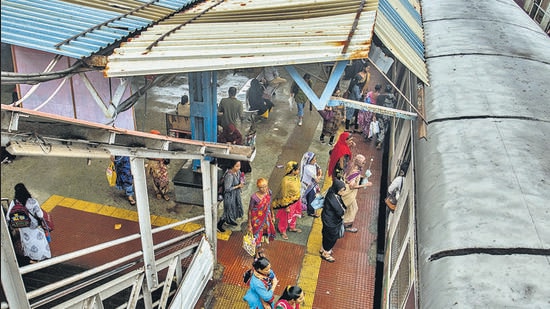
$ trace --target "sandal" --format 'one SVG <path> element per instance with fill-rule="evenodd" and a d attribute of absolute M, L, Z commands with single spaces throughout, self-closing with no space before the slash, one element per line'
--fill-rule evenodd
<path fill-rule="evenodd" d="M 330 263 L 331 263 L 335 262 L 335 260 L 331 255 L 327 255 L 321 254 L 320 257 L 324 260 Z"/>
<path fill-rule="evenodd" d="M 291 232 L 300 233 L 303 231 L 301 229 L 297 228 L 296 229 L 292 229 L 288 230 Z"/>
<path fill-rule="evenodd" d="M 156 198 L 160 200 L 162 197 L 163 196 L 159 193 L 157 193 L 156 196 Z"/>
<path fill-rule="evenodd" d="M 129 200 L 130 205 L 136 205 L 136 201 L 131 197 L 128 197 L 128 202 Z"/>
<path fill-rule="evenodd" d="M 163 197 L 165 201 L 169 201 L 170 199 L 170 197 L 166 195 L 163 195 Z"/>
<path fill-rule="evenodd" d="M 285 234 L 281 234 L 281 236 L 284 240 L 288 240 L 289 239 L 287 235 Z"/>

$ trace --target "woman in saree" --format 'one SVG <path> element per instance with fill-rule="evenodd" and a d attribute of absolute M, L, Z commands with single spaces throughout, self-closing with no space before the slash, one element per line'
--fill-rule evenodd
<path fill-rule="evenodd" d="M 286 173 L 281 182 L 281 197 L 277 199 L 273 202 L 273 208 L 278 209 L 276 216 L 278 222 L 277 226 L 282 238 L 286 240 L 288 239 L 286 232 L 287 230 L 298 233 L 302 232 L 302 230 L 296 227 L 296 222 L 298 217 L 301 217 L 302 207 L 300 192 L 301 184 L 299 174 L 299 164 L 294 161 L 290 161 L 286 164 L 285 173 Z"/>
<path fill-rule="evenodd" d="M 131 168 L 130 159 L 128 156 L 111 156 L 111 159 L 114 163 L 117 177 L 116 180 L 116 188 L 120 190 L 124 190 L 128 200 L 131 205 L 136 205 L 136 202 L 134 198 L 135 193 L 134 190 L 134 183 L 133 176 L 131 172 Z"/>
<path fill-rule="evenodd" d="M 362 170 L 367 159 L 363 155 L 359 154 L 354 157 L 354 158 L 349 170 L 345 174 L 345 179 L 346 189 L 341 196 L 346 209 L 343 216 L 345 231 L 357 234 L 358 230 L 353 224 L 358 211 L 357 194 L 359 189 L 372 186 L 371 181 L 361 185 L 361 181 L 363 174 Z"/>
<path fill-rule="evenodd" d="M 262 240 L 267 243 L 274 240 L 276 235 L 275 226 L 275 220 L 271 206 L 271 199 L 272 193 L 268 186 L 268 181 L 264 178 L 258 178 L 257 183 L 258 191 L 252 194 L 250 198 L 248 220 L 248 231 L 253 234 L 256 244 L 256 258 L 263 256 L 263 250 L 261 247 Z"/>
<path fill-rule="evenodd" d="M 315 199 L 316 195 L 320 190 L 319 184 L 322 176 L 322 172 L 320 167 L 317 163 L 316 155 L 312 152 L 307 152 L 302 156 L 301 167 L 301 190 L 302 202 L 303 206 L 306 206 L 308 216 L 314 217 L 316 218 L 320 216 L 316 214 L 315 209 L 311 206 L 311 202 Z"/>
<path fill-rule="evenodd" d="M 153 188 L 157 199 L 163 199 L 169 202 L 170 198 L 168 195 L 169 183 L 168 170 L 167 165 L 169 161 L 162 158 L 152 158 L 148 160 L 147 169 L 147 173 L 152 177 L 153 183 Z M 156 130 L 151 130 L 150 133 L 160 135 L 160 131 Z"/>
<path fill-rule="evenodd" d="M 327 172 L 330 177 L 342 180 L 344 179 L 344 173 L 347 169 L 349 160 L 351 159 L 352 154 L 351 147 L 355 147 L 356 143 L 353 141 L 353 137 L 349 132 L 345 131 L 340 134 L 338 138 L 337 142 L 333 148 L 330 152 L 329 163 Z"/>
<path fill-rule="evenodd" d="M 226 223 L 233 226 L 238 226 L 237 220 L 241 218 L 244 214 L 241 196 L 242 189 L 244 186 L 244 178 L 241 178 L 241 165 L 240 161 L 231 161 L 230 169 L 225 172 L 223 179 L 224 188 L 223 199 L 223 213 L 217 224 L 218 231 L 225 232 L 222 224 Z"/>

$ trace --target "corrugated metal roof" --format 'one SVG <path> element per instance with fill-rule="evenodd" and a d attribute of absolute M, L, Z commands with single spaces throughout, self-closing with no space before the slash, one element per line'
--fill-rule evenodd
<path fill-rule="evenodd" d="M 401 63 L 402 63 L 422 81 L 428 84 L 428 78 L 424 55 L 423 31 L 421 18 L 418 12 L 408 0 L 380 0 L 379 11 L 374 31 L 377 36 Z"/>
<path fill-rule="evenodd" d="M 284 65 L 367 58 L 374 32 L 399 60 L 423 81 L 428 82 L 423 53 L 423 34 L 420 16 L 408 0 L 381 0 L 365 1 L 361 10 L 361 0 L 326 0 L 218 1 L 205 1 L 192 8 L 167 18 L 177 10 L 191 5 L 198 0 L 139 0 L 114 0 L 107 2 L 100 0 L 2 0 L 2 42 L 76 58 L 87 57 L 125 39 L 129 39 L 109 57 L 105 74 L 110 77 L 191 72 L 273 65 Z M 143 29 L 160 20 L 164 20 L 142 32 L 140 36 L 132 37 L 136 31 Z"/>
<path fill-rule="evenodd" d="M 284 65 L 364 58 L 368 57 L 378 5 L 378 1 L 367 1 L 363 8 L 359 9 L 361 1 L 324 0 L 320 1 L 306 0 L 297 1 L 279 0 L 270 1 L 232 1 L 220 2 L 208 1 L 186 11 L 177 14 L 153 26 L 128 42 L 124 43 L 109 57 L 105 74 L 109 77 L 190 72 L 274 65 Z M 358 22 L 355 22 L 358 11 L 360 11 Z"/>
<path fill-rule="evenodd" d="M 176 15 L 152 27 L 130 42 L 122 44 L 109 58 L 105 72 L 107 76 L 122 76 L 176 73 L 263 66 L 308 63 L 367 58 L 374 31 L 397 58 L 424 82 L 428 81 L 424 59 L 423 34 L 420 15 L 408 0 L 366 1 L 356 25 L 356 15 L 362 1 L 340 1 L 328 0 L 322 1 L 304 0 L 300 1 L 275 0 L 251 2 L 217 2 L 211 1 Z"/>
<path fill-rule="evenodd" d="M 138 30 L 143 29 L 157 21 L 166 17 L 196 1 L 157 0 L 153 1 L 118 0 L 107 1 L 101 0 L 73 0 L 69 1 L 47 0 L 1 0 L 1 41 L 5 43 L 53 53 L 80 59 L 91 55 L 131 35 Z"/>

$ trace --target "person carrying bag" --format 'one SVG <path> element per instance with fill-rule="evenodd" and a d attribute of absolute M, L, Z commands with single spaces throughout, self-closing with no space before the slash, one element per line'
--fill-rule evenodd
<path fill-rule="evenodd" d="M 403 170 L 400 170 L 399 174 L 398 175 L 392 182 L 388 188 L 387 196 L 385 200 L 385 203 L 392 213 L 393 212 L 395 211 L 397 202 L 399 198 L 402 188 L 404 180 L 404 174 L 405 174 Z"/>

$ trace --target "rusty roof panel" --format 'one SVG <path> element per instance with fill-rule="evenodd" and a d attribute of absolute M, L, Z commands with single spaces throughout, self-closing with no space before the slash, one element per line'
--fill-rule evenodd
<path fill-rule="evenodd" d="M 148 29 L 128 42 L 122 44 L 109 58 L 105 72 L 107 76 L 126 76 L 204 71 L 273 65 L 284 65 L 364 58 L 368 56 L 378 4 L 378 1 L 367 1 L 358 14 L 361 1 L 320 1 L 304 0 L 300 1 L 274 0 L 275 1 L 225 2 L 207 1 L 171 17 Z M 356 16 L 359 15 L 357 26 L 353 28 Z M 352 29 L 354 30 L 350 40 L 347 39 Z M 347 50 L 343 52 L 345 45 Z"/>

